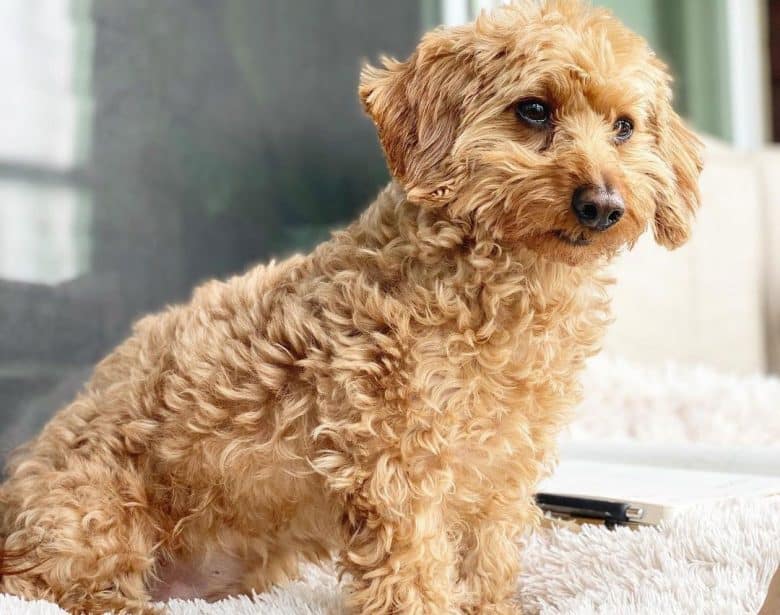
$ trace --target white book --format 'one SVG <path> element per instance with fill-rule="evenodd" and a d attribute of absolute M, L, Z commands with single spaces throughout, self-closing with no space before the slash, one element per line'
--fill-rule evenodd
<path fill-rule="evenodd" d="M 706 445 L 651 445 L 635 443 L 574 442 L 561 445 L 560 463 L 551 477 L 541 482 L 537 490 L 537 500 L 543 510 L 568 518 L 602 520 L 608 523 L 657 524 L 691 506 L 739 497 L 760 497 L 780 494 L 780 448 L 734 448 Z"/>

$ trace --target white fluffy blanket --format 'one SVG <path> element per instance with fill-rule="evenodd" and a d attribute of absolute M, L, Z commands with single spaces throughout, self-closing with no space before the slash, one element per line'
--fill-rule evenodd
<path fill-rule="evenodd" d="M 542 615 L 620 615 L 757 614 L 771 577 L 780 562 L 780 498 L 747 500 L 685 513 L 659 529 L 609 531 L 592 525 L 581 529 L 544 529 L 529 537 L 517 554 L 523 559 L 524 573 L 518 581 L 518 595 L 526 613 Z M 640 369 L 622 362 L 599 357 L 589 368 L 587 396 L 567 437 L 672 442 L 697 442 L 775 446 L 780 444 L 780 380 L 757 377 L 745 378 L 723 376 L 702 368 Z M 171 601 L 168 606 L 172 615 L 328 615 L 341 613 L 339 587 L 331 569 L 308 568 L 303 579 L 264 595 L 215 603 Z M 61 615 L 63 611 L 48 603 L 25 603 L 9 596 L 0 596 L 0 614 Z"/>

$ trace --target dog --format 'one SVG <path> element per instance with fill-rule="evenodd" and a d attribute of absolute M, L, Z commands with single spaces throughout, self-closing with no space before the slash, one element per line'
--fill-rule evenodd
<path fill-rule="evenodd" d="M 296 576 L 299 562 L 335 558 L 346 584 L 345 609 L 362 614 L 517 613 L 518 538 L 539 522 L 533 488 L 555 462 L 555 438 L 580 396 L 578 377 L 586 359 L 595 353 L 610 318 L 606 264 L 650 227 L 659 243 L 672 249 L 687 241 L 698 204 L 702 145 L 672 109 L 668 71 L 643 40 L 606 12 L 572 0 L 524 1 L 483 14 L 473 24 L 430 31 L 406 62 L 387 59 L 362 71 L 358 96 L 377 129 L 393 179 L 358 220 L 310 252 L 198 287 L 190 302 L 139 320 L 131 336 L 98 365 L 84 391 L 11 460 L 0 493 L 0 534 L 3 538 L 2 592 L 52 600 L 75 613 L 156 613 L 155 600 L 260 592 Z"/>

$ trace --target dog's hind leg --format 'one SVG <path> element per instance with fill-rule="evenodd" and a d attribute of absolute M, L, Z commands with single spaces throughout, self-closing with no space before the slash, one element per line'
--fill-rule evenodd
<path fill-rule="evenodd" d="M 22 597 L 48 599 L 75 613 L 103 613 L 107 611 L 132 614 L 154 613 L 145 587 L 153 572 L 155 546 L 160 539 L 147 507 L 142 482 L 133 469 L 123 469 L 93 460 L 84 459 L 61 470 L 42 460 L 31 459 L 18 465 L 11 479 L 3 485 L 0 500 L 4 509 L 2 527 L 6 536 L 4 548 L 9 557 L 4 558 L 0 590 Z"/>

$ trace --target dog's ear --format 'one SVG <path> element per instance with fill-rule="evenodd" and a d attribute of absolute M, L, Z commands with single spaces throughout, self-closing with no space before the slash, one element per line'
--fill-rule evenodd
<path fill-rule="evenodd" d="M 669 249 L 677 248 L 686 242 L 690 235 L 693 219 L 701 201 L 698 180 L 702 167 L 702 155 L 703 145 L 697 136 L 687 127 L 671 106 L 671 91 L 667 82 L 664 82 L 655 106 L 655 116 L 652 123 L 660 159 L 666 167 L 658 178 L 659 187 L 657 196 L 654 226 L 655 241 Z"/>
<path fill-rule="evenodd" d="M 452 150 L 460 130 L 465 103 L 476 80 L 470 72 L 463 47 L 459 45 L 456 29 L 440 29 L 426 36 L 411 57 L 405 63 L 384 57 L 380 68 L 367 66 L 362 70 L 359 93 L 363 106 L 374 122 L 391 172 L 404 186 L 411 201 L 431 205 L 442 205 L 448 203 L 456 192 L 463 170 L 452 158 Z"/>

